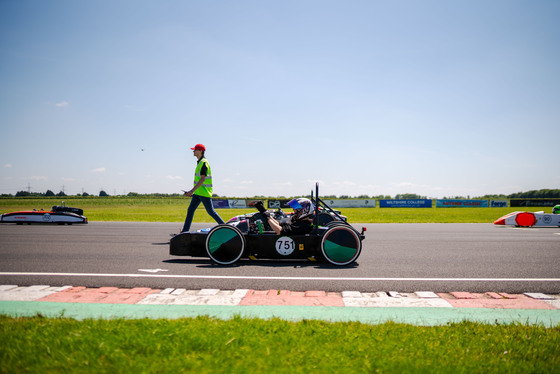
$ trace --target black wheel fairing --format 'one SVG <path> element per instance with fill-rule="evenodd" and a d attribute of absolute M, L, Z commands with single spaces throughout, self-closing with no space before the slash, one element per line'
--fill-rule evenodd
<path fill-rule="evenodd" d="M 351 227 L 340 225 L 333 225 L 324 234 L 321 240 L 321 250 L 323 255 L 326 260 L 335 265 L 347 265 L 355 261 L 360 256 L 362 245 L 360 235 Z"/>
<path fill-rule="evenodd" d="M 239 229 L 230 225 L 224 224 L 214 227 L 208 234 L 206 241 L 206 250 L 209 257 L 218 264 L 227 265 L 235 263 L 243 255 L 245 248 L 245 238 Z"/>

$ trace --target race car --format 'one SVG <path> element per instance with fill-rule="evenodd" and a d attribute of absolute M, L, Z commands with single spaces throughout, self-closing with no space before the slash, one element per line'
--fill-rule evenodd
<path fill-rule="evenodd" d="M 560 227 L 560 214 L 554 213 L 560 211 L 560 206 L 555 206 L 552 214 L 543 211 L 535 212 L 516 211 L 499 218 L 493 223 L 496 225 L 509 225 L 519 227 Z"/>
<path fill-rule="evenodd" d="M 60 206 L 53 206 L 50 211 L 39 210 L 11 212 L 0 215 L 0 223 L 15 223 L 20 225 L 25 224 L 57 224 L 61 225 L 84 224 L 88 224 L 88 219 L 83 214 L 83 210 L 78 208 L 67 207 L 63 201 Z"/>
<path fill-rule="evenodd" d="M 331 264 L 342 266 L 354 263 L 360 255 L 362 248 L 362 242 L 365 238 L 365 227 L 360 232 L 348 223 L 347 219 L 332 209 L 319 198 L 318 187 L 317 183 L 315 197 L 311 196 L 315 209 L 313 229 L 309 234 L 284 236 L 277 235 L 269 226 L 260 212 L 234 217 L 226 223 L 210 228 L 178 234 L 170 239 L 170 254 L 177 256 L 205 257 L 220 265 L 232 265 L 242 258 L 255 259 L 325 261 Z M 290 219 L 290 215 L 285 213 L 280 209 L 267 212 L 278 221 Z"/>

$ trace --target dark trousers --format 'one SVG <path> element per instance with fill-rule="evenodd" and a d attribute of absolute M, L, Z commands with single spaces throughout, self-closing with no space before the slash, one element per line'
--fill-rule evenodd
<path fill-rule="evenodd" d="M 183 228 L 181 232 L 189 232 L 191 224 L 196 210 L 200 204 L 202 202 L 208 214 L 219 224 L 223 224 L 224 222 L 218 214 L 213 208 L 212 199 L 209 197 L 205 197 L 197 195 L 192 195 L 192 199 L 188 208 L 187 214 Z"/>

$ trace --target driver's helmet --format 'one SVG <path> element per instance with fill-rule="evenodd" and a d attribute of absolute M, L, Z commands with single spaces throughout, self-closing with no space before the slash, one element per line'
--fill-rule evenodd
<path fill-rule="evenodd" d="M 552 210 L 552 213 L 555 214 L 560 214 L 560 204 L 555 206 L 554 206 Z"/>
<path fill-rule="evenodd" d="M 304 198 L 297 198 L 292 200 L 287 204 L 294 210 L 294 214 L 291 220 L 299 220 L 310 217 L 314 214 L 314 210 L 315 208 L 313 204 L 310 199 Z"/>

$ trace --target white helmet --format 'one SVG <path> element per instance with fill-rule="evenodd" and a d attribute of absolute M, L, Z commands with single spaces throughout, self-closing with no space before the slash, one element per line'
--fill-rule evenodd
<path fill-rule="evenodd" d="M 313 215 L 315 208 L 313 204 L 310 199 L 304 198 L 299 198 L 291 200 L 287 205 L 294 209 L 294 214 L 292 220 L 299 220 Z"/>

